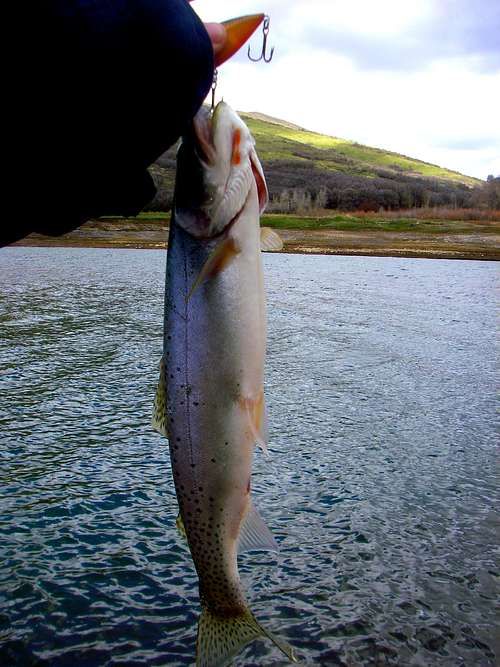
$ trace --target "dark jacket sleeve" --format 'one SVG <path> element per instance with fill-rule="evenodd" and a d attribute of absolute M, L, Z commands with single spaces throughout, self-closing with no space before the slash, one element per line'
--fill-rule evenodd
<path fill-rule="evenodd" d="M 210 87 L 214 68 L 211 42 L 203 25 L 186 0 L 35 0 L 19 3 L 19 13 L 10 23 L 22 58 L 13 57 L 9 80 L 10 116 L 7 125 L 13 142 L 6 156 L 9 198 L 15 212 L 4 216 L 0 224 L 0 243 L 4 245 L 33 231 L 55 235 L 71 230 L 89 218 L 107 214 L 134 215 L 152 198 L 156 192 L 146 168 L 179 137 L 200 106 Z"/>

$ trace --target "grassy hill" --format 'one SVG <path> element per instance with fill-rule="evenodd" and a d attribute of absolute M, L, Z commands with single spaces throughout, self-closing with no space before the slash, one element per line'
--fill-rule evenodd
<path fill-rule="evenodd" d="M 255 112 L 247 113 L 242 112 L 242 116 L 256 140 L 257 150 L 264 167 L 272 200 L 270 210 L 277 212 L 306 212 L 312 208 L 327 208 L 349 210 L 363 209 L 368 210 L 391 209 L 427 206 L 470 206 L 473 202 L 474 193 L 484 182 L 447 169 L 386 150 L 366 146 L 350 141 L 309 131 L 291 123 Z M 159 191 L 148 210 L 169 210 L 173 193 L 175 166 L 175 149 L 171 148 L 150 169 Z"/>
<path fill-rule="evenodd" d="M 378 148 L 369 147 L 343 139 L 313 132 L 279 119 L 255 112 L 241 114 L 256 140 L 259 154 L 262 160 L 281 159 L 314 159 L 318 165 L 328 170 L 362 174 L 366 176 L 377 176 L 381 169 L 397 174 L 403 173 L 410 176 L 436 178 L 463 184 L 473 187 L 480 185 L 482 181 L 441 167 Z"/>

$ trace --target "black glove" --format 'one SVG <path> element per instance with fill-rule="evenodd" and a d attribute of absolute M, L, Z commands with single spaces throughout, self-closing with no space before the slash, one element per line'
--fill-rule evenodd
<path fill-rule="evenodd" d="M 186 0 L 34 0 L 20 3 L 10 24 L 13 42 L 19 46 L 19 58 L 14 53 L 7 81 L 10 91 L 4 97 L 9 106 L 6 124 L 10 146 L 6 152 L 3 212 L 0 225 L 0 245 L 5 245 L 34 231 L 51 235 L 59 235 L 77 227 L 89 218 L 107 214 L 136 215 L 156 192 L 146 168 L 179 138 L 202 103 L 211 85 L 214 65 L 212 44 L 203 25 Z"/>

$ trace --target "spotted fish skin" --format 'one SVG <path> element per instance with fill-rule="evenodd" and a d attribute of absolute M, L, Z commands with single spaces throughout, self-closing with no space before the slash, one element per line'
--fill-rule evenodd
<path fill-rule="evenodd" d="M 253 264 L 248 259 L 234 264 L 220 275 L 217 281 L 205 284 L 187 301 L 190 288 L 217 242 L 211 242 L 202 245 L 177 225 L 172 224 L 169 243 L 164 359 L 166 372 L 167 418 L 171 459 L 179 507 L 193 558 L 199 577 L 202 602 L 215 612 L 225 613 L 229 609 L 246 609 L 245 601 L 236 566 L 237 542 L 240 526 L 250 500 L 250 480 L 254 447 L 253 435 L 246 421 L 246 415 L 240 403 L 242 396 L 258 395 L 262 389 L 265 334 L 263 294 L 254 289 L 244 300 L 234 280 Z M 255 241 L 254 261 L 260 261 L 259 241 Z M 247 354 L 252 348 L 260 351 L 259 357 Z M 236 223 L 244 228 L 246 221 L 243 217 Z M 250 275 L 255 283 L 255 269 Z"/>
<path fill-rule="evenodd" d="M 224 102 L 216 109 L 210 130 L 193 148 L 213 155 L 200 170 L 189 141 L 180 149 L 174 209 L 170 227 L 167 262 L 163 360 L 155 406 L 154 426 L 169 437 L 170 455 L 180 514 L 198 577 L 202 613 L 198 627 L 197 664 L 201 667 L 219 667 L 228 663 L 233 655 L 256 636 L 268 636 L 293 660 L 293 651 L 261 627 L 249 610 L 238 573 L 237 552 L 243 547 L 276 547 L 276 543 L 255 510 L 251 500 L 251 470 L 256 442 L 265 447 L 265 414 L 263 388 L 266 335 L 265 295 L 261 255 L 259 218 L 266 199 L 265 182 L 250 133 L 240 118 Z M 191 195 L 180 181 L 185 173 L 203 181 L 194 184 Z"/>

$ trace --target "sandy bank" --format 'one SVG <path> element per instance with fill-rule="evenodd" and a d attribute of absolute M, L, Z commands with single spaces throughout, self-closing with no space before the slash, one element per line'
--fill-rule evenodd
<path fill-rule="evenodd" d="M 435 234 L 378 231 L 300 230 L 280 229 L 279 234 L 284 239 L 284 253 L 348 255 L 362 255 L 451 259 L 500 260 L 500 235 L 495 233 Z M 60 237 L 49 237 L 33 234 L 15 245 L 25 246 L 161 249 L 165 248 L 169 229 L 156 225 L 142 224 L 138 230 L 137 225 L 118 229 L 113 225 L 95 225 L 88 223 L 77 230 Z"/>

